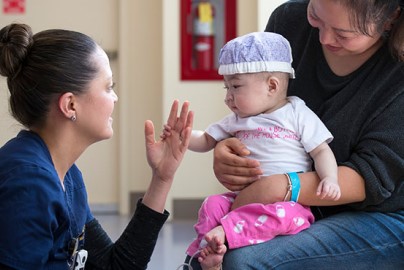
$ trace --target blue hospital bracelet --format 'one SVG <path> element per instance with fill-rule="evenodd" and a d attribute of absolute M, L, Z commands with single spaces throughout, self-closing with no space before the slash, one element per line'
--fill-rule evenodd
<path fill-rule="evenodd" d="M 291 201 L 296 202 L 297 202 L 299 197 L 300 191 L 300 180 L 298 174 L 295 172 L 290 172 L 292 173 L 287 173 L 287 174 L 289 177 L 291 184 Z"/>

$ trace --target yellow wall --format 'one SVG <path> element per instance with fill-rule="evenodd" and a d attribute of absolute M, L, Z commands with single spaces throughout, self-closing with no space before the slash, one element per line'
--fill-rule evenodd
<path fill-rule="evenodd" d="M 73 30 L 82 32 L 92 37 L 108 52 L 117 52 L 119 41 L 118 11 L 119 1 L 101 0 L 71 0 L 67 1 L 59 0 L 26 0 L 26 12 L 23 14 L 6 14 L 0 13 L 0 28 L 14 22 L 29 24 L 32 28 L 34 33 L 47 29 L 54 28 L 60 28 Z M 118 143 L 118 136 L 114 136 L 112 139 L 98 143 L 89 147 L 88 149 L 77 162 L 82 171 L 90 196 L 90 203 L 95 204 L 110 204 L 115 205 L 120 196 L 119 192 L 118 175 L 119 174 L 117 157 L 119 152 Z M 6 86 L 6 79 L 0 76 L 0 145 L 4 144 L 7 140 L 14 136 L 22 127 L 11 118 L 8 111 L 8 99 L 9 93 Z M 111 65 L 115 78 L 119 77 L 118 63 L 116 59 L 111 61 Z M 118 113 L 120 107 L 118 103 L 114 117 L 115 122 L 119 123 Z M 119 134 L 119 126 L 114 124 L 115 130 L 115 134 Z"/>
<path fill-rule="evenodd" d="M 120 100 L 120 143 L 126 147 L 121 147 L 120 160 L 122 184 L 120 188 L 121 200 L 121 212 L 127 212 L 127 190 L 142 192 L 147 188 L 150 177 L 150 171 L 145 159 L 143 135 L 143 123 L 145 119 L 151 119 L 155 122 L 157 133 L 161 130 L 162 124 L 165 120 L 173 99 L 182 101 L 189 100 L 192 108 L 196 113 L 195 122 L 195 128 L 203 129 L 210 123 L 217 120 L 229 112 L 223 103 L 223 85 L 221 81 L 207 82 L 198 81 L 190 82 L 180 81 L 180 62 L 180 46 L 179 19 L 180 1 L 141 1 L 122 0 L 120 10 L 120 66 L 121 82 L 119 90 Z M 211 193 L 222 191 L 221 187 L 215 178 L 212 169 L 212 153 L 200 154 L 188 152 L 186 157 L 177 174 L 169 200 L 167 208 L 171 210 L 171 198 L 201 198 Z M 238 1 L 238 35 L 257 30 L 257 1 Z"/>
<path fill-rule="evenodd" d="M 193 111 L 195 112 L 194 129 L 204 129 L 211 123 L 221 118 L 230 112 L 223 102 L 224 96 L 223 81 L 180 81 L 180 68 L 178 59 L 180 59 L 179 24 L 179 1 L 164 1 L 163 40 L 164 44 L 163 51 L 163 65 L 164 69 L 163 78 L 163 119 L 167 117 L 172 100 L 179 99 L 180 101 L 189 100 Z M 169 198 L 202 198 L 214 193 L 222 192 L 223 188 L 215 178 L 212 167 L 213 167 L 212 151 L 208 153 L 200 153 L 188 152 L 181 166 L 178 171 L 172 191 Z M 256 10 L 256 1 L 238 1 L 237 23 L 238 35 L 257 30 Z M 170 209 L 171 200 L 168 201 L 167 209 Z"/>

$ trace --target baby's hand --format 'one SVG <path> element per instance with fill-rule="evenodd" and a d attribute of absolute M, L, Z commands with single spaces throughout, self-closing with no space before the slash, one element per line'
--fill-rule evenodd
<path fill-rule="evenodd" d="M 160 133 L 160 138 L 163 140 L 170 136 L 171 136 L 171 126 L 170 126 L 167 124 L 166 123 L 163 127 L 163 130 L 161 134 Z"/>
<path fill-rule="evenodd" d="M 335 201 L 336 201 L 340 198 L 341 194 L 341 192 L 340 188 L 338 184 L 338 180 L 333 178 L 327 177 L 320 182 L 320 183 L 317 190 L 317 196 L 320 196 L 321 199 L 331 199 Z"/>

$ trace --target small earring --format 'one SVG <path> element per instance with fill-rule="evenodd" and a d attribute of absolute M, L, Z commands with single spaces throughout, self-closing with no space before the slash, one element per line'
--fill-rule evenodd
<path fill-rule="evenodd" d="M 77 120 L 75 119 L 77 119 L 75 115 L 72 115 L 70 118 L 72 122 L 73 120 L 73 122 Z"/>

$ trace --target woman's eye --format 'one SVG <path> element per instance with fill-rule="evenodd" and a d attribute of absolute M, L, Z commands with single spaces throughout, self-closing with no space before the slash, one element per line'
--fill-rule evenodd
<path fill-rule="evenodd" d="M 349 38 L 339 35 L 337 35 L 337 38 L 341 40 L 345 40 Z"/>
<path fill-rule="evenodd" d="M 114 89 L 116 85 L 115 81 L 113 84 L 112 82 L 112 84 L 109 88 L 109 90 L 114 90 Z"/>
<path fill-rule="evenodd" d="M 339 34 L 337 33 L 336 35 L 337 39 L 345 41 L 346 40 L 351 40 L 356 38 L 358 36 L 354 34 L 348 34 L 348 36 Z"/>

